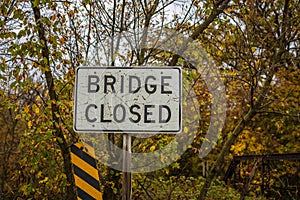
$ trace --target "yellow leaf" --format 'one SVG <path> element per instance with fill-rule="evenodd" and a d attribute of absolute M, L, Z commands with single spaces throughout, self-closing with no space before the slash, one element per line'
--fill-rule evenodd
<path fill-rule="evenodd" d="M 230 149 L 232 151 L 234 151 L 235 147 L 235 145 L 232 145 Z"/>
<path fill-rule="evenodd" d="M 39 181 L 39 183 L 43 183 L 47 182 L 49 178 L 47 177 L 46 176 L 43 180 Z"/>
<path fill-rule="evenodd" d="M 64 44 L 65 41 L 63 37 L 61 38 L 60 39 L 60 43 L 63 44 Z"/>
<path fill-rule="evenodd" d="M 154 145 L 150 147 L 150 151 L 154 151 L 156 147 Z"/>
<path fill-rule="evenodd" d="M 40 178 L 42 176 L 42 172 L 40 170 L 37 175 L 37 178 Z"/>
<path fill-rule="evenodd" d="M 72 11 L 69 11 L 69 15 L 71 18 L 74 14 L 75 13 L 74 10 L 70 10 Z"/>
<path fill-rule="evenodd" d="M 52 15 L 51 18 L 52 21 L 55 21 L 56 17 L 56 15 Z"/>
<path fill-rule="evenodd" d="M 30 129 L 32 126 L 32 121 L 28 121 L 28 123 L 27 124 Z"/>
<path fill-rule="evenodd" d="M 27 114 L 29 111 L 29 106 L 25 106 L 24 109 L 24 110 Z"/>
<path fill-rule="evenodd" d="M 37 106 L 35 109 L 35 113 L 38 115 L 40 112 L 39 108 Z"/>
<path fill-rule="evenodd" d="M 188 133 L 189 131 L 188 127 L 185 126 L 183 130 L 184 133 Z"/>

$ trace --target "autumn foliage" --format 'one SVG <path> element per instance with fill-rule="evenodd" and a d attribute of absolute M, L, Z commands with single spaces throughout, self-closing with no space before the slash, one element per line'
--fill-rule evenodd
<path fill-rule="evenodd" d="M 244 186 L 225 185 L 222 178 L 234 155 L 299 153 L 300 121 L 300 66 L 299 62 L 300 22 L 300 12 L 299 1 L 293 0 L 260 1 L 256 0 L 181 1 L 157 0 L 134 1 L 116 0 L 101 1 L 5 0 L 0 4 L 0 174 L 0 199 L 76 199 L 69 149 L 70 145 L 82 137 L 73 131 L 73 93 L 76 67 L 84 65 L 110 66 L 167 65 L 182 65 L 184 83 L 189 83 L 193 92 L 193 102 L 183 101 L 183 113 L 187 119 L 195 119 L 200 121 L 184 121 L 191 126 L 183 127 L 183 132 L 187 134 L 196 133 L 193 142 L 179 159 L 167 167 L 153 172 L 133 175 L 133 199 L 222 199 L 216 194 L 223 193 L 224 199 L 255 198 L 289 197 L 300 193 L 282 193 L 276 188 L 269 192 L 263 192 L 258 188 L 246 191 Z M 135 33 L 139 44 L 145 47 L 147 37 L 146 28 L 167 29 L 174 30 L 187 36 L 203 47 L 215 64 L 225 87 L 226 103 L 226 120 L 212 152 L 204 159 L 200 159 L 198 155 L 206 134 L 212 114 L 210 109 L 213 102 L 211 95 L 196 66 L 173 52 L 162 51 L 158 49 L 120 46 L 118 34 L 126 31 Z M 99 163 L 101 189 L 105 199 L 120 199 L 122 173 Z M 294 162 L 278 162 L 272 172 L 278 174 L 269 180 L 271 186 L 282 186 L 275 181 L 279 178 L 285 186 L 294 185 L 299 192 L 299 160 Z M 174 135 L 157 135 L 147 138 L 133 138 L 133 152 L 152 152 L 165 146 L 173 139 Z M 249 178 L 254 169 L 254 163 L 241 166 L 242 177 Z M 122 136 L 111 134 L 107 136 L 114 145 L 122 147 Z M 253 175 L 253 184 L 261 184 L 262 179 Z M 203 172 L 203 163 L 208 163 L 209 171 Z"/>

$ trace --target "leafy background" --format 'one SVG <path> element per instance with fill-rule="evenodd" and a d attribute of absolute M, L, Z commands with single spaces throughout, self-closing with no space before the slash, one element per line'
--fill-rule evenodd
<path fill-rule="evenodd" d="M 133 179 L 133 199 L 203 199 L 207 195 L 207 199 L 232 199 L 243 198 L 243 188 L 233 184 L 229 186 L 221 181 L 233 155 L 266 154 L 299 152 L 300 117 L 299 113 L 300 85 L 299 42 L 300 33 L 299 1 L 293 0 L 260 1 L 256 0 L 183 1 L 169 0 L 147 0 L 143 1 L 111 0 L 104 1 L 4 0 L 0 5 L 0 136 L 0 199 L 76 199 L 69 152 L 70 145 L 78 140 L 79 136 L 72 130 L 72 99 L 76 66 L 89 64 L 108 66 L 166 65 L 182 65 L 185 78 L 193 83 L 201 117 L 194 142 L 180 159 L 168 167 L 147 174 L 134 174 Z M 184 34 L 200 43 L 216 63 L 221 74 L 226 89 L 227 105 L 227 115 L 225 125 L 214 149 L 206 158 L 210 170 L 206 176 L 202 177 L 202 168 L 204 161 L 198 158 L 198 153 L 208 126 L 211 114 L 209 108 L 211 98 L 204 83 L 192 64 L 169 52 L 150 49 L 137 49 L 133 51 L 118 51 L 118 33 L 125 31 L 138 32 L 148 27 L 173 29 Z M 99 163 L 101 187 L 105 199 L 119 199 L 121 194 L 121 173 Z M 279 177 L 285 185 L 299 185 L 299 162 L 276 162 L 275 176 L 269 177 L 270 186 L 276 186 Z M 156 135 L 150 138 L 133 140 L 134 152 L 148 152 L 163 147 L 173 136 Z M 274 188 L 272 192 L 263 192 L 257 187 L 249 188 L 246 197 L 251 199 L 276 198 L 288 198 Z M 247 163 L 240 168 L 240 175 L 247 179 L 251 163 Z M 122 136 L 110 134 L 109 139 L 117 145 L 122 145 Z M 262 180 L 258 177 L 253 179 L 253 183 L 261 184 Z M 185 127 L 184 131 L 188 134 L 193 127 Z M 147 35 L 142 34 L 139 42 L 143 42 Z M 115 40 L 105 43 L 110 38 Z"/>

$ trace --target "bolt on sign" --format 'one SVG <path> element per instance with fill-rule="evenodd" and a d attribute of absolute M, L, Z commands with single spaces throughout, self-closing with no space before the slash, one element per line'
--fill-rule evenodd
<path fill-rule="evenodd" d="M 162 132 L 171 133 L 180 132 L 182 127 L 181 98 L 182 88 L 181 67 L 84 67 L 79 67 L 76 71 L 75 91 L 74 100 L 74 130 L 77 132 L 114 132 L 137 133 Z"/>

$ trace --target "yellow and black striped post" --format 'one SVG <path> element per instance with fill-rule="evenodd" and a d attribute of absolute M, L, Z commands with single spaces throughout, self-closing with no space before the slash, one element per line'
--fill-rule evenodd
<path fill-rule="evenodd" d="M 80 143 L 76 143 L 71 146 L 71 158 L 73 165 L 75 182 L 77 189 L 77 200 L 102 200 L 102 194 L 100 191 L 99 176 L 96 161 L 93 147 L 92 147 L 87 144 Z"/>

